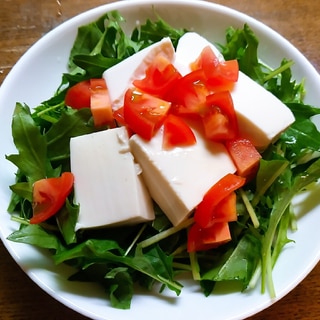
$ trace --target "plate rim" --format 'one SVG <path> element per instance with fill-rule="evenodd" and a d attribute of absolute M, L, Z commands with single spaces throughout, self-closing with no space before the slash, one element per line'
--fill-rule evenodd
<path fill-rule="evenodd" d="M 11 80 L 19 68 L 23 63 L 25 59 L 40 47 L 44 42 L 53 37 L 62 30 L 74 24 L 80 25 L 79 22 L 90 18 L 97 15 L 98 12 L 109 11 L 117 9 L 118 10 L 126 6 L 143 5 L 152 3 L 159 4 L 176 4 L 199 5 L 204 8 L 208 8 L 229 13 L 246 20 L 254 22 L 263 30 L 266 30 L 278 39 L 286 43 L 295 55 L 298 55 L 304 64 L 308 65 L 309 71 L 314 73 L 320 80 L 320 76 L 314 67 L 297 48 L 293 46 L 290 42 L 277 32 L 265 24 L 246 14 L 223 5 L 204 1 L 196 1 L 176 0 L 172 1 L 168 0 L 156 0 L 152 1 L 140 0 L 124 0 L 124 1 L 105 4 L 81 13 L 67 20 L 49 32 L 43 37 L 34 43 L 18 61 L 6 77 L 3 82 L 0 88 L 0 100 L 1 102 L 2 92 L 6 90 L 7 86 L 10 87 Z M 32 280 L 36 284 L 44 291 L 48 293 L 52 297 L 70 308 L 70 302 L 58 297 L 43 283 L 39 282 L 39 279 L 35 273 L 19 262 L 19 257 L 11 244 L 10 245 L 6 239 L 6 235 L 2 233 L 4 232 L 0 226 L 0 236 L 3 243 L 9 253 L 15 261 Z M 267 308 L 277 301 L 278 301 L 292 290 L 311 272 L 320 259 L 320 251 L 317 256 L 309 262 L 309 268 L 305 271 L 301 278 L 297 280 L 293 287 L 289 288 L 274 300 L 266 302 L 266 303 L 252 313 L 245 314 L 246 317 L 257 313 Z M 83 310 L 77 308 L 77 306 L 73 306 L 73 310 L 86 316 L 92 317 L 94 315 L 83 313 Z"/>

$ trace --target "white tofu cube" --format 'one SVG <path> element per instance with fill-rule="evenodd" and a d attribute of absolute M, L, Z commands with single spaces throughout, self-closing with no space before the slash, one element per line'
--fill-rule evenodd
<path fill-rule="evenodd" d="M 139 171 L 130 152 L 128 142 L 128 135 L 126 129 L 124 128 L 117 128 L 80 136 L 71 139 L 70 146 L 71 170 L 75 177 L 74 187 L 75 193 L 75 200 L 80 206 L 79 216 L 76 226 L 76 230 L 84 228 L 91 228 L 126 224 L 130 224 L 153 220 L 154 216 L 152 201 L 142 179 Z"/>

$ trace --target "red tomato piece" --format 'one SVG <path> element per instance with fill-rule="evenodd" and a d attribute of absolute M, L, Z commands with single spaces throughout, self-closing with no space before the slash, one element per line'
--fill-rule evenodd
<path fill-rule="evenodd" d="M 76 84 L 68 89 L 65 98 L 65 104 L 75 109 L 88 108 L 90 107 L 91 92 L 90 87 L 90 82 L 89 80 L 85 80 Z"/>
<path fill-rule="evenodd" d="M 184 146 L 188 146 L 192 145 L 196 143 L 196 138 L 192 130 L 185 121 L 181 118 L 176 116 L 170 113 L 165 120 L 163 126 L 164 124 L 163 145 L 163 149 L 168 150 L 178 146 L 182 147 Z"/>
<path fill-rule="evenodd" d="M 235 221 L 237 220 L 236 199 L 236 194 L 235 192 L 231 192 L 231 193 L 221 200 L 214 208 L 214 209 L 212 213 L 212 223 L 210 224 L 214 224 L 218 222 L 230 222 Z"/>
<path fill-rule="evenodd" d="M 199 57 L 192 66 L 193 69 L 202 69 L 206 76 L 207 84 L 211 89 L 215 89 L 217 85 L 218 86 L 225 85 L 229 83 L 233 83 L 238 80 L 239 70 L 238 61 L 236 60 L 220 61 L 210 46 L 206 46 L 202 51 Z"/>
<path fill-rule="evenodd" d="M 108 89 L 105 81 L 102 77 L 98 79 L 90 79 L 90 87 L 91 93 L 90 102 L 90 106 L 95 126 L 109 125 L 113 123 L 114 118 L 113 117 L 113 113 Z"/>
<path fill-rule="evenodd" d="M 231 237 L 229 226 L 227 222 L 219 222 L 208 228 L 203 228 L 196 223 L 192 225 L 188 232 L 187 249 L 188 252 L 203 251 L 215 248 L 230 241 Z"/>
<path fill-rule="evenodd" d="M 147 69 L 145 78 L 138 80 L 133 80 L 133 85 L 137 88 L 147 93 L 154 95 L 163 99 L 165 99 L 168 92 L 174 87 L 176 82 L 181 76 L 180 74 L 168 59 L 161 55 L 158 55 L 153 62 Z"/>
<path fill-rule="evenodd" d="M 237 169 L 237 174 L 247 178 L 247 180 L 252 178 L 256 173 L 259 167 L 260 159 L 261 159 L 261 155 L 249 139 L 239 138 L 238 139 L 234 139 L 226 142 L 225 145 L 231 157 L 234 162 Z"/>
<path fill-rule="evenodd" d="M 206 79 L 203 70 L 197 70 L 191 72 L 178 80 L 175 85 L 173 90 L 168 95 L 167 99 L 173 103 L 174 107 L 174 112 L 179 115 L 197 115 L 201 114 L 206 107 L 206 97 L 209 92 L 206 86 Z"/>
<path fill-rule="evenodd" d="M 201 69 L 205 72 L 206 78 L 209 78 L 215 71 L 219 64 L 219 60 L 209 45 L 203 49 L 198 58 L 191 66 L 192 71 L 193 70 Z"/>
<path fill-rule="evenodd" d="M 72 190 L 74 181 L 74 175 L 70 172 L 65 172 L 59 177 L 42 179 L 35 182 L 33 188 L 33 216 L 30 220 L 30 224 L 37 224 L 43 222 L 51 217 L 57 213 L 61 209 Z"/>
<path fill-rule="evenodd" d="M 237 175 L 233 174 L 228 174 L 223 177 L 207 191 L 202 200 L 196 208 L 194 215 L 195 222 L 200 226 L 204 228 L 211 226 L 213 220 L 214 210 L 217 205 L 226 197 L 236 190 L 242 187 L 245 183 L 246 179 Z"/>
<path fill-rule="evenodd" d="M 221 92 L 218 92 L 211 94 L 206 97 L 207 110 L 202 116 L 202 120 L 204 127 L 206 137 L 211 140 L 218 141 L 223 141 L 235 138 L 238 134 L 238 126 L 237 119 L 231 95 L 229 91 L 225 91 Z"/>
<path fill-rule="evenodd" d="M 238 81 L 239 73 L 239 65 L 237 60 L 228 60 L 226 61 L 220 61 L 217 70 L 218 75 L 216 75 L 217 78 L 221 77 L 221 81 L 226 80 L 224 81 L 236 82 Z"/>
<path fill-rule="evenodd" d="M 124 108 L 123 106 L 113 111 L 113 116 L 114 120 L 116 120 L 118 124 L 123 125 L 125 125 L 124 114 Z"/>
<path fill-rule="evenodd" d="M 150 140 L 163 123 L 172 104 L 169 102 L 140 91 L 132 89 L 128 89 L 126 92 L 124 102 L 124 118 L 125 122 L 130 129 L 134 132 L 141 136 L 143 139 Z"/>
<path fill-rule="evenodd" d="M 237 60 L 227 60 L 229 61 L 224 61 L 220 62 L 216 69 L 207 80 L 207 86 L 212 90 L 217 91 L 221 91 L 220 87 L 228 87 L 231 89 L 234 83 L 237 82 L 239 73 L 239 69 L 238 62 Z"/>

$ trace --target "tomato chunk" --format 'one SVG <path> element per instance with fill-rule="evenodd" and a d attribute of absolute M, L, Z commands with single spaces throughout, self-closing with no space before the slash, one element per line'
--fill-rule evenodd
<path fill-rule="evenodd" d="M 236 194 L 235 192 L 231 192 L 231 193 L 221 200 L 214 208 L 212 214 L 212 219 L 211 223 L 208 224 L 210 225 L 219 222 L 228 222 L 237 221 L 236 199 Z"/>
<path fill-rule="evenodd" d="M 163 145 L 163 149 L 168 150 L 178 146 L 182 147 L 184 146 L 188 146 L 192 145 L 196 143 L 196 138 L 192 130 L 183 119 L 172 114 L 169 114 L 165 120 L 164 123 Z"/>
<path fill-rule="evenodd" d="M 194 219 L 197 224 L 203 228 L 210 227 L 214 222 L 214 211 L 216 207 L 222 200 L 228 196 L 234 191 L 245 185 L 246 179 L 237 175 L 233 174 L 228 174 L 223 177 L 207 191 L 202 200 L 196 208 L 194 215 Z"/>
<path fill-rule="evenodd" d="M 224 91 L 222 92 L 218 92 L 211 94 L 206 97 L 207 110 L 202 116 L 202 121 L 204 126 L 205 134 L 208 139 L 220 142 L 235 138 L 238 134 L 238 124 L 236 115 L 231 95 L 229 91 Z"/>
<path fill-rule="evenodd" d="M 204 73 L 208 79 L 215 71 L 219 64 L 219 60 L 218 58 L 209 45 L 208 44 L 201 52 L 199 56 L 196 61 L 192 63 L 191 68 L 192 70 L 203 69 Z"/>
<path fill-rule="evenodd" d="M 90 79 L 90 88 L 91 92 L 90 101 L 90 106 L 95 126 L 99 126 L 112 124 L 113 120 L 113 113 L 109 94 L 105 80 L 102 78 L 97 79 Z"/>
<path fill-rule="evenodd" d="M 89 80 L 85 80 L 76 84 L 68 89 L 65 98 L 65 104 L 75 109 L 88 108 L 90 108 L 90 101 L 91 97 L 90 82 Z"/>
<path fill-rule="evenodd" d="M 168 92 L 172 90 L 176 82 L 181 76 L 174 66 L 170 62 L 170 61 L 163 56 L 158 54 L 155 58 L 152 64 L 147 68 L 145 78 L 138 80 L 133 80 L 133 85 L 137 88 L 145 92 L 156 96 L 160 98 L 165 99 Z"/>
<path fill-rule="evenodd" d="M 178 115 L 197 115 L 201 114 L 206 107 L 206 97 L 209 93 L 205 83 L 206 79 L 203 70 L 197 70 L 192 72 L 191 72 L 178 80 L 175 85 L 174 89 L 168 95 L 167 99 L 172 102 L 174 106 L 173 111 Z"/>
<path fill-rule="evenodd" d="M 203 228 L 196 223 L 192 225 L 188 232 L 187 249 L 188 252 L 203 251 L 218 247 L 219 246 L 230 241 L 231 237 L 229 226 L 228 222 L 219 222 L 221 223 L 216 223 L 212 226 L 208 228 Z"/>
<path fill-rule="evenodd" d="M 236 60 L 228 60 L 226 61 L 220 61 L 219 66 L 218 64 L 217 72 L 214 78 L 221 82 L 227 81 L 228 82 L 236 82 L 238 81 L 239 73 L 239 68 L 238 61 Z"/>
<path fill-rule="evenodd" d="M 74 181 L 74 175 L 70 172 L 64 172 L 60 177 L 43 179 L 39 180 L 34 183 L 33 190 L 33 216 L 30 220 L 30 224 L 37 224 L 43 222 L 51 217 L 57 213 L 61 209 L 72 190 Z"/>
<path fill-rule="evenodd" d="M 261 157 L 261 154 L 257 150 L 250 140 L 242 138 L 237 138 L 239 139 L 234 139 L 226 142 L 226 147 L 230 155 L 236 166 L 238 175 L 251 179 L 256 173 L 258 169 Z"/>
<path fill-rule="evenodd" d="M 163 123 L 171 106 L 171 103 L 146 93 L 144 93 L 135 89 L 128 89 L 125 94 L 124 105 L 123 113 L 125 122 L 130 129 L 139 135 L 146 140 L 150 140 Z"/>
<path fill-rule="evenodd" d="M 124 108 L 123 106 L 113 111 L 113 117 L 116 122 L 120 125 L 125 125 L 124 114 Z"/>
<path fill-rule="evenodd" d="M 206 76 L 208 86 L 213 88 L 213 89 L 217 86 L 225 85 L 229 83 L 233 83 L 237 81 L 239 73 L 239 68 L 237 60 L 219 61 L 218 57 L 215 54 L 210 46 L 206 46 L 202 51 L 200 55 L 197 60 L 193 63 L 192 67 L 195 71 L 195 69 L 202 69 Z"/>

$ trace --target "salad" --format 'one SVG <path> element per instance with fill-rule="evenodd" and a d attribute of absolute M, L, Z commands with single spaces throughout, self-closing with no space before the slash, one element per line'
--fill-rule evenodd
<path fill-rule="evenodd" d="M 31 110 L 29 106 L 17 102 L 12 123 L 12 133 L 18 153 L 6 157 L 18 167 L 16 184 L 10 186 L 13 193 L 8 209 L 14 219 L 20 223 L 20 228 L 9 236 L 10 240 L 34 245 L 51 250 L 56 264 L 65 262 L 79 270 L 71 277 L 70 281 L 95 281 L 104 286 L 113 307 L 129 309 L 136 282 L 150 291 L 157 282 L 161 284 L 161 290 L 167 287 L 179 295 L 184 285 L 177 280 L 178 275 L 187 273 L 197 280 L 205 295 L 210 295 L 217 282 L 237 280 L 245 291 L 254 287 L 260 278 L 263 293 L 268 287 L 270 295 L 275 296 L 272 278 L 272 270 L 283 247 L 289 242 L 288 230 L 296 228 L 295 217 L 291 207 L 291 201 L 295 195 L 314 185 L 320 176 L 320 162 L 319 158 L 320 134 L 310 118 L 319 113 L 319 108 L 303 104 L 304 86 L 292 80 L 290 68 L 294 62 L 283 59 L 278 69 L 272 70 L 262 63 L 257 56 L 258 40 L 248 25 L 241 29 L 229 28 L 226 32 L 226 43 L 219 46 L 226 61 L 236 60 L 241 71 L 272 93 L 288 106 L 294 114 L 296 120 L 278 139 L 262 152 L 258 170 L 253 178 L 236 190 L 237 219 L 228 224 L 232 238 L 227 242 L 216 247 L 198 251 L 187 250 L 188 230 L 193 222 L 192 217 L 184 223 L 174 226 L 154 202 L 156 218 L 152 221 L 130 226 L 122 226 L 103 229 L 75 229 L 81 204 L 74 201 L 73 182 L 70 167 L 70 138 L 110 129 L 110 124 L 96 127 L 91 108 L 72 108 L 66 105 L 66 97 L 69 89 L 84 81 L 101 78 L 104 71 L 165 37 L 169 37 L 175 47 L 187 29 L 174 29 L 161 19 L 154 21 L 149 20 L 135 29 L 128 38 L 121 26 L 123 19 L 117 12 L 111 12 L 92 23 L 80 28 L 70 55 L 69 73 L 63 75 L 61 84 L 52 98 Z M 34 214 L 35 193 L 41 201 L 43 196 L 49 194 L 51 199 L 45 198 L 44 207 L 53 211 L 44 217 Z M 41 215 L 44 206 L 36 206 Z M 51 191 L 45 195 L 42 190 Z"/>

